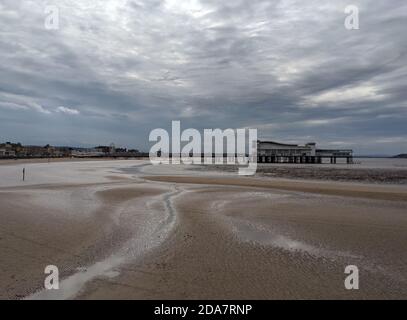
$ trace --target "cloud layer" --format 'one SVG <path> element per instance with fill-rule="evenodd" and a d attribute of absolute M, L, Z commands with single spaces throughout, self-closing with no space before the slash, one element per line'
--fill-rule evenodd
<path fill-rule="evenodd" d="M 260 137 L 291 142 L 317 141 L 320 145 L 351 147 L 360 153 L 388 153 L 407 152 L 407 39 L 405 35 L 407 16 L 407 4 L 404 0 L 386 1 L 360 0 L 351 2 L 360 9 L 360 29 L 349 31 L 344 26 L 346 1 L 301 1 L 239 0 L 231 2 L 207 0 L 62 1 L 55 2 L 59 9 L 59 30 L 46 30 L 44 26 L 48 1 L 17 1 L 3 0 L 0 5 L 0 139 L 26 143 L 87 144 L 114 143 L 148 149 L 148 132 L 157 127 L 169 128 L 172 120 L 180 120 L 183 128 L 217 128 L 258 127 Z"/>

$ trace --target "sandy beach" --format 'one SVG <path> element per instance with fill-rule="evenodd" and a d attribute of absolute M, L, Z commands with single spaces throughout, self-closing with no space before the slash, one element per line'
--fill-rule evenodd
<path fill-rule="evenodd" d="M 282 299 L 407 299 L 407 187 L 403 184 L 384 184 L 286 179 L 279 177 L 239 177 L 235 173 L 204 170 L 193 171 L 183 166 L 154 167 L 148 161 L 130 160 L 37 163 L 10 163 L 0 166 L 0 299 Z M 61 281 L 59 290 L 44 290 L 44 267 L 51 264 L 59 267 Z M 346 265 L 357 265 L 360 273 L 360 290 L 346 290 L 344 286 Z M 21 180 L 21 171 L 25 166 L 27 174 L 26 182 Z"/>

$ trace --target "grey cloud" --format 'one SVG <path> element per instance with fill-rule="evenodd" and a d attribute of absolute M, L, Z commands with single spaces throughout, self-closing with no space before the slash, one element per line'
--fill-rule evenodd
<path fill-rule="evenodd" d="M 0 5 L 0 119 L 8 124 L 0 126 L 0 136 L 26 143 L 49 143 L 51 138 L 58 144 L 72 143 L 95 144 L 112 142 L 147 149 L 149 131 L 158 127 L 168 128 L 172 120 L 181 119 L 183 128 L 240 127 L 254 126 L 259 128 L 259 137 L 297 141 L 309 138 L 326 145 L 347 144 L 362 152 L 406 152 L 407 89 L 406 29 L 407 5 L 403 0 L 387 1 L 359 0 L 351 2 L 360 8 L 360 30 L 347 31 L 344 27 L 344 9 L 349 3 L 343 0 L 332 2 L 289 0 L 285 1 L 256 0 L 227 2 L 215 0 L 199 1 L 173 0 L 102 1 L 58 1 L 60 12 L 60 30 L 44 30 L 44 11 L 47 1 L 25 1 L 20 3 L 4 0 Z M 74 117 L 66 117 L 60 106 L 77 111 Z"/>

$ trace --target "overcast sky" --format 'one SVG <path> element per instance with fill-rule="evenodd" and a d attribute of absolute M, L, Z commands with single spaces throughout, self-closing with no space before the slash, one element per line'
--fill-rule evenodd
<path fill-rule="evenodd" d="M 149 149 L 148 134 L 155 128 L 169 128 L 172 120 L 181 120 L 181 128 L 258 128 L 259 138 L 298 143 L 314 141 L 320 146 L 352 148 L 359 154 L 398 153 L 407 151 L 407 0 L 326 1 L 220 0 L 178 0 L 30 1 L 0 0 L 0 141 L 19 141 L 26 144 L 82 145 L 111 144 Z M 347 30 L 344 25 L 346 5 L 357 5 L 360 16 L 360 30 Z M 47 30 L 44 26 L 46 5 L 57 5 L 59 9 L 59 30 Z"/>

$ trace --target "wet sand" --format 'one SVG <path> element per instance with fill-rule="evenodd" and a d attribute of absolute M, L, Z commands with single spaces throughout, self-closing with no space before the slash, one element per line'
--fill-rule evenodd
<path fill-rule="evenodd" d="M 256 177 L 271 178 L 280 178 L 302 180 L 312 180 L 333 181 L 378 184 L 398 184 L 407 185 L 407 159 L 396 159 L 386 158 L 384 159 L 362 159 L 363 162 L 359 164 L 317 164 L 258 164 L 256 172 Z M 228 165 L 214 165 L 208 166 L 203 165 L 192 168 L 192 170 L 198 170 L 202 171 L 215 170 L 219 172 L 236 172 L 239 167 Z"/>
<path fill-rule="evenodd" d="M 44 269 L 46 265 L 57 265 L 62 279 L 78 272 L 81 268 L 85 268 L 110 257 L 121 250 L 122 246 L 137 233 L 139 242 L 148 241 L 144 239 L 147 227 L 156 222 L 146 214 L 147 210 L 140 204 L 160 195 L 166 190 L 121 184 L 109 186 L 107 190 L 105 185 L 98 184 L 94 186 L 55 187 L 49 186 L 35 186 L 23 190 L 0 191 L 1 214 L 0 239 L 1 255 L 0 298 L 20 298 L 28 296 L 41 288 L 44 280 Z M 72 297 L 64 294 L 66 298 Z"/>
<path fill-rule="evenodd" d="M 23 183 L 14 177 L 20 168 L 13 166 L 0 168 L 0 221 L 0 234 L 0 299 L 105 299 L 344 299 L 407 298 L 407 209 L 407 189 L 403 186 L 389 186 L 331 182 L 299 181 L 211 175 L 192 176 L 189 170 L 179 170 L 175 176 L 169 171 L 159 170 L 139 161 L 106 161 L 77 163 L 33 164 L 28 167 L 30 179 Z M 58 265 L 61 278 L 60 291 L 43 290 L 44 269 L 47 264 Z M 360 290 L 349 291 L 344 288 L 344 267 L 351 264 L 358 265 L 360 273 Z"/>
<path fill-rule="evenodd" d="M 330 195 L 335 195 L 345 197 L 360 197 L 374 199 L 390 200 L 403 201 L 407 201 L 407 187 L 401 186 L 382 186 L 360 184 L 323 182 L 317 181 L 307 181 L 276 179 L 267 179 L 244 177 L 204 177 L 182 176 L 148 176 L 144 178 L 151 181 L 159 181 L 180 183 L 193 184 L 202 184 L 217 185 L 232 186 L 253 187 L 269 189 L 274 189 L 312 193 Z"/>

